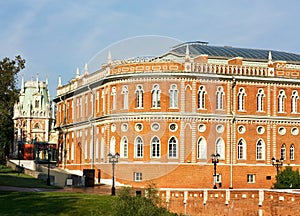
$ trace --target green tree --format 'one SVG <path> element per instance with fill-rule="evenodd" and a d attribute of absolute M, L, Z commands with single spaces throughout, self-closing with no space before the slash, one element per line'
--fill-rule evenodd
<path fill-rule="evenodd" d="M 13 114 L 14 103 L 18 100 L 18 90 L 16 87 L 17 80 L 17 76 L 18 72 L 25 68 L 25 60 L 20 57 L 22 56 L 17 56 L 12 60 L 6 57 L 0 62 L 0 96 L 1 100 L 0 107 L 0 153 L 1 159 L 4 155 L 7 156 L 11 153 L 11 149 L 13 142 L 14 135 Z"/>
<path fill-rule="evenodd" d="M 300 177 L 298 169 L 297 170 L 293 170 L 292 167 L 288 166 L 276 176 L 276 181 L 274 184 L 274 188 L 277 189 L 296 189 L 300 188 Z"/>

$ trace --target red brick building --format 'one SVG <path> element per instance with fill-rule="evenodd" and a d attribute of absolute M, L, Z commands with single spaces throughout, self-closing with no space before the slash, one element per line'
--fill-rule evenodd
<path fill-rule="evenodd" d="M 213 46 L 200 42 L 181 44 L 171 49 L 167 54 L 151 59 L 120 61 L 112 61 L 110 55 L 107 63 L 97 71 L 88 74 L 87 66 L 81 76 L 77 70 L 76 77 L 63 87 L 60 82 L 54 100 L 57 104 L 56 127 L 59 132 L 59 143 L 61 166 L 68 169 L 81 170 L 85 168 L 101 169 L 101 178 L 108 178 L 111 174 L 111 166 L 106 155 L 119 152 L 120 156 L 115 172 L 117 181 L 136 186 L 145 186 L 148 181 L 155 182 L 159 188 L 212 188 L 214 184 L 214 166 L 211 159 L 212 152 L 221 155 L 216 167 L 216 186 L 224 188 L 270 188 L 275 180 L 276 169 L 272 164 L 272 158 L 283 158 L 283 166 L 290 165 L 297 169 L 300 163 L 299 134 L 299 119 L 300 63 L 300 55 L 277 51 Z"/>

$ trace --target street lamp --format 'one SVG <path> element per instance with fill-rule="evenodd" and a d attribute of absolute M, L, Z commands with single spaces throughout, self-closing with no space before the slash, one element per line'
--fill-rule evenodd
<path fill-rule="evenodd" d="M 49 145 L 48 149 L 48 153 L 47 151 L 48 155 L 48 172 L 47 181 L 47 185 L 50 186 L 51 185 L 50 182 L 50 161 L 51 153 L 50 155 L 51 149 Z"/>
<path fill-rule="evenodd" d="M 276 166 L 277 176 L 279 172 L 279 167 L 280 169 L 283 165 L 283 160 L 285 160 L 281 157 L 280 159 L 276 159 L 275 157 L 272 157 L 272 164 L 275 168 Z"/>
<path fill-rule="evenodd" d="M 115 196 L 115 186 L 114 171 L 114 167 L 117 162 L 118 164 L 118 159 L 120 155 L 118 153 L 114 154 L 110 153 L 108 154 L 109 162 L 110 163 L 112 163 L 112 182 L 111 195 L 114 196 Z"/>
<path fill-rule="evenodd" d="M 214 175 L 213 173 L 214 179 L 214 184 L 213 189 L 217 189 L 216 182 L 216 167 L 217 163 L 219 163 L 220 156 L 217 152 L 216 154 L 212 154 L 211 156 L 212 162 L 214 165 Z"/>

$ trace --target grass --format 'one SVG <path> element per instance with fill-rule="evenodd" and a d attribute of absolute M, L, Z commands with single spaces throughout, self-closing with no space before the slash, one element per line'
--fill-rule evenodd
<path fill-rule="evenodd" d="M 58 216 L 82 216 L 80 215 L 89 216 L 111 216 L 116 215 L 117 211 L 115 211 L 117 197 L 106 195 L 102 195 L 83 193 L 66 192 L 53 190 L 52 192 L 24 192 L 4 191 L 0 191 L 0 215 L 3 216 Z M 27 175 L 19 173 L 0 164 L 0 186 L 9 186 L 43 188 L 55 188 L 52 186 L 47 186 L 44 181 L 36 179 Z M 145 215 L 154 215 L 149 212 Z M 125 202 L 126 206 L 132 204 Z M 130 205 L 125 208 L 132 208 Z M 139 206 L 141 209 L 143 206 Z"/>
<path fill-rule="evenodd" d="M 45 181 L 31 177 L 31 176 L 15 171 L 8 167 L 1 165 L 0 166 L 0 185 L 3 186 L 25 187 L 30 188 L 59 188 L 56 186 L 47 186 Z"/>
<path fill-rule="evenodd" d="M 49 216 L 53 215 L 60 216 L 68 216 L 66 215 L 78 216 L 82 215 L 89 216 L 103 215 L 107 216 L 111 216 L 113 211 L 112 207 L 113 199 L 115 198 L 108 195 L 85 194 L 81 193 L 55 192 L 14 192 L 0 191 L 0 216 L 11 216 L 9 215 L 17 216 L 30 216 L 34 215 L 45 216 Z"/>
<path fill-rule="evenodd" d="M 103 215 L 108 216 L 112 215 L 113 210 L 112 207 L 112 203 L 115 198 L 108 195 L 101 195 L 80 193 L 62 192 L 20 192 L 0 191 L 0 216 L 8 216 L 12 215 L 15 216 L 38 215 L 42 216 L 45 215 L 49 216 L 53 215 L 58 216 L 68 216 L 66 215 L 78 216 L 82 215 L 89 216 Z M 7 186 L 24 187 L 35 188 L 58 188 L 54 186 L 47 186 L 46 182 L 18 172 L 0 164 L 0 186 Z"/>

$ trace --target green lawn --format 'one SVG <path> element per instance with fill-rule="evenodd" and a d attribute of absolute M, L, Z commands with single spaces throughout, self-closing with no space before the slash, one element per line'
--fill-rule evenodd
<path fill-rule="evenodd" d="M 114 197 L 107 195 L 81 194 L 83 193 L 54 192 L 14 192 L 0 191 L 0 216 L 7 216 L 11 215 L 15 216 L 38 215 L 44 216 L 42 215 L 49 216 L 53 215 L 60 216 L 68 216 L 66 215 L 78 216 L 82 215 L 89 216 L 103 215 L 108 216 L 112 215 L 112 205 Z"/>
<path fill-rule="evenodd" d="M 77 216 L 84 215 L 88 216 L 105 215 L 112 215 L 112 205 L 114 197 L 107 195 L 100 195 L 79 193 L 61 192 L 18 192 L 0 191 L 0 216 L 9 215 L 17 216 L 34 215 L 54 215 L 59 216 L 68 215 Z M 39 180 L 27 175 L 15 171 L 5 166 L 0 165 L 0 186 L 10 186 L 36 188 L 58 188 L 53 186 L 47 186 L 45 181 Z"/>
<path fill-rule="evenodd" d="M 0 216 L 49 216 L 53 215 L 58 216 L 102 216 L 100 215 L 109 216 L 119 215 L 121 211 L 116 211 L 116 208 L 123 212 L 123 207 L 125 213 L 129 209 L 135 209 L 134 213 L 126 214 L 121 214 L 126 216 L 137 215 L 135 211 L 141 211 L 139 215 L 145 216 L 146 215 L 176 215 L 163 211 L 158 210 L 163 214 L 153 214 L 154 209 L 152 204 L 149 205 L 140 198 L 136 197 L 134 199 L 124 196 L 122 204 L 119 204 L 120 200 L 118 196 L 102 195 L 82 193 L 66 192 L 55 190 L 51 192 L 22 192 L 0 191 Z M 2 165 L 0 165 L 0 186 L 8 186 L 44 188 L 55 188 L 52 186 L 46 186 L 46 182 L 33 178 L 27 175 L 21 174 Z M 144 211 L 146 208 L 147 212 Z"/>
<path fill-rule="evenodd" d="M 24 173 L 19 173 L 5 166 L 1 165 L 0 166 L 0 185 L 3 186 L 14 186 L 19 187 L 38 188 L 59 188 L 55 186 L 47 186 L 45 181 L 38 179 L 36 179 L 28 175 L 22 174 Z"/>

